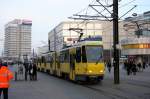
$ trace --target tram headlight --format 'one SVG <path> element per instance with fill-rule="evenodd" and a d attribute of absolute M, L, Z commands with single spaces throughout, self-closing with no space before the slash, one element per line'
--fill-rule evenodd
<path fill-rule="evenodd" d="M 87 71 L 90 73 L 92 73 L 92 70 Z"/>
<path fill-rule="evenodd" d="M 101 73 L 104 71 L 102 70 L 98 71 Z"/>

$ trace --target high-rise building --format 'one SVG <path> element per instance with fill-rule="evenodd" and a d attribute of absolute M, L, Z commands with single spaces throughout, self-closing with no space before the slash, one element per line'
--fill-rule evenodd
<path fill-rule="evenodd" d="M 5 57 L 14 58 L 19 58 L 23 56 L 24 55 L 28 55 L 28 57 L 31 53 L 31 31 L 32 21 L 28 20 L 24 20 L 16 19 L 12 21 L 5 25 L 5 38 L 4 49 L 4 53 Z"/>

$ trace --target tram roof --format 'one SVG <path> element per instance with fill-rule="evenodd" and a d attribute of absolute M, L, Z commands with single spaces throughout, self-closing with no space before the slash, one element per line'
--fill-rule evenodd
<path fill-rule="evenodd" d="M 87 45 L 88 46 L 96 46 L 101 45 L 102 46 L 103 45 L 102 41 L 83 41 L 81 42 L 75 43 L 75 44 L 69 47 L 63 48 L 65 49 L 59 50 L 61 51 L 72 48 L 79 47 Z"/>
<path fill-rule="evenodd" d="M 90 45 L 103 45 L 102 41 L 83 41 L 81 42 L 76 43 L 72 46 L 77 46 Z"/>
<path fill-rule="evenodd" d="M 102 46 L 103 45 L 102 41 L 84 41 L 76 43 L 69 47 L 64 48 L 59 51 L 56 52 L 58 52 L 72 48 L 84 46 L 84 45 L 91 46 L 96 46 L 101 45 Z M 42 55 L 44 55 L 45 57 L 45 55 L 54 53 L 56 51 L 54 51 L 50 52 L 42 53 Z"/>

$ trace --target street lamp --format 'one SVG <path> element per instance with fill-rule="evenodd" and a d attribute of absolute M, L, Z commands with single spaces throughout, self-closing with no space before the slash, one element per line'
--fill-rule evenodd
<path fill-rule="evenodd" d="M 139 39 L 140 35 L 142 35 L 142 30 L 140 28 L 140 24 L 139 26 L 138 21 L 134 20 L 136 21 L 131 21 L 134 22 L 136 24 L 137 28 L 136 32 L 135 30 L 135 33 Z M 137 16 L 137 13 L 133 13 L 132 16 L 135 17 Z"/>
<path fill-rule="evenodd" d="M 133 13 L 132 16 L 135 16 L 133 17 L 137 16 L 137 13 Z"/>

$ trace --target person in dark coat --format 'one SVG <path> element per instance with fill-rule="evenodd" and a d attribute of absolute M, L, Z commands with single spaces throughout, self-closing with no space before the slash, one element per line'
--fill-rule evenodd
<path fill-rule="evenodd" d="M 132 65 L 132 69 L 133 75 L 137 75 L 136 74 L 137 71 L 135 62 L 133 62 Z"/>
<path fill-rule="evenodd" d="M 143 69 L 145 69 L 146 64 L 147 63 L 143 62 Z"/>
<path fill-rule="evenodd" d="M 130 75 L 131 71 L 131 67 L 132 65 L 131 61 L 129 62 L 127 62 L 126 65 L 127 75 Z"/>
<path fill-rule="evenodd" d="M 33 65 L 33 80 L 37 80 L 37 66 L 34 62 Z"/>
<path fill-rule="evenodd" d="M 29 65 L 29 72 L 30 80 L 33 80 L 33 64 L 31 62 Z"/>
<path fill-rule="evenodd" d="M 112 68 L 111 64 L 111 63 L 112 62 L 108 61 L 107 66 L 109 73 L 111 72 L 111 66 Z"/>
<path fill-rule="evenodd" d="M 142 66 L 140 62 L 137 64 L 138 70 L 139 71 L 141 71 Z"/>
<path fill-rule="evenodd" d="M 24 62 L 25 74 L 25 80 L 27 81 L 28 72 L 29 68 L 29 63 L 28 62 Z"/>
<path fill-rule="evenodd" d="M 125 60 L 123 69 L 127 70 L 128 61 L 126 60 Z"/>

